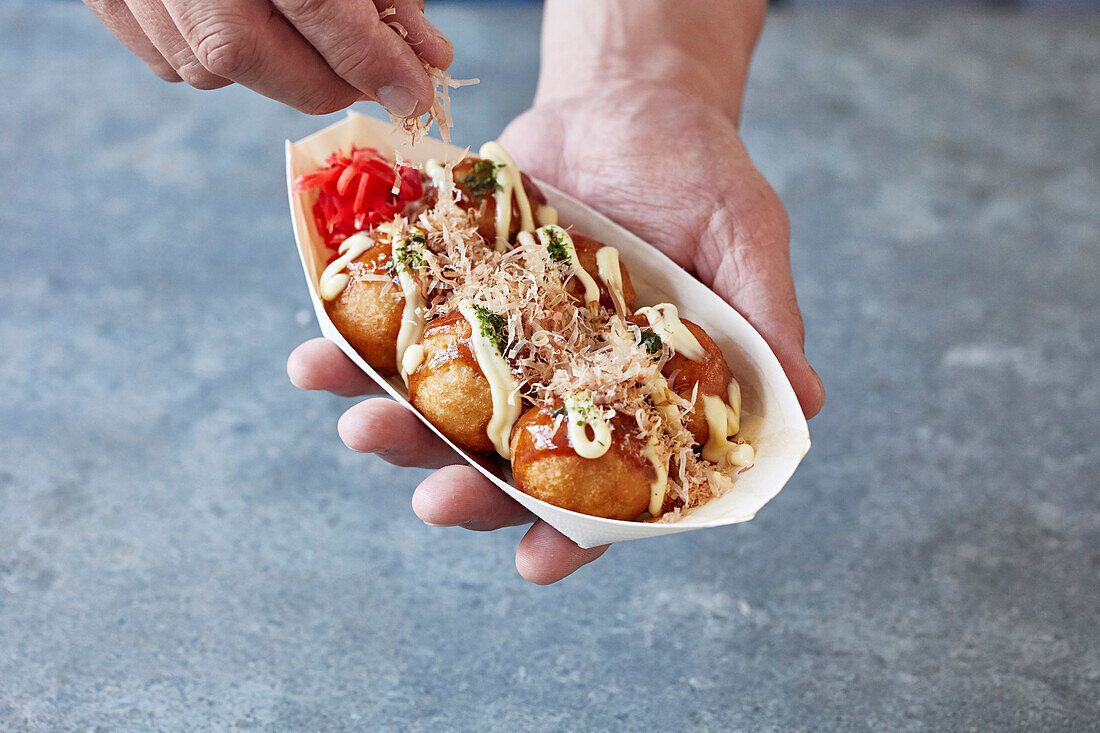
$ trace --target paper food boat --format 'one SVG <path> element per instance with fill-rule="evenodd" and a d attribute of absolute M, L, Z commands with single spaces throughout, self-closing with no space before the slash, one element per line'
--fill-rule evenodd
<path fill-rule="evenodd" d="M 376 148 L 390 156 L 399 146 L 403 157 L 421 165 L 429 158 L 452 159 L 463 150 L 426 137 L 409 150 L 404 133 L 387 124 L 350 111 L 347 118 L 295 143 L 286 142 L 287 182 L 295 235 L 310 294 L 323 335 L 337 345 L 396 400 L 409 409 L 491 482 L 583 548 L 621 541 L 745 522 L 782 489 L 810 447 L 808 428 L 793 389 L 768 345 L 747 321 L 717 295 L 652 246 L 600 214 L 542 181 L 536 181 L 550 204 L 558 210 L 561 226 L 575 226 L 580 232 L 619 249 L 621 260 L 630 273 L 640 306 L 664 302 L 676 303 L 681 313 L 703 327 L 723 351 L 743 393 L 743 414 L 740 434 L 756 448 L 756 462 L 738 475 L 732 491 L 686 513 L 675 522 L 636 522 L 605 519 L 564 510 L 523 493 L 497 475 L 485 460 L 476 460 L 454 445 L 408 403 L 406 388 L 399 378 L 383 379 L 354 350 L 330 321 L 318 292 L 318 281 L 329 254 L 317 231 L 311 211 L 315 193 L 294 194 L 293 183 L 298 176 L 321 168 L 325 157 L 341 147 L 346 151 L 352 146 Z"/>

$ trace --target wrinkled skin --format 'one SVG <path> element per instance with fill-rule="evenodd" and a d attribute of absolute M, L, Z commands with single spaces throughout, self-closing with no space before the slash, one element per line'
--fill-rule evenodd
<path fill-rule="evenodd" d="M 420 62 L 447 69 L 453 59 L 453 46 L 425 17 L 423 0 L 327 0 L 323 3 L 279 0 L 83 0 L 111 32 L 165 81 L 184 82 L 198 89 L 216 89 L 235 82 L 312 115 L 339 111 L 359 99 L 375 99 L 397 117 L 426 114 L 433 98 L 432 85 Z M 407 33 L 403 38 L 391 24 L 397 22 Z M 394 14 L 381 17 L 391 7 Z"/>
<path fill-rule="evenodd" d="M 777 197 L 750 160 L 733 123 L 724 113 L 682 92 L 654 84 L 624 83 L 592 99 L 563 100 L 532 109 L 509 125 L 500 141 L 527 172 L 568 192 L 619 222 L 668 254 L 739 310 L 766 338 L 789 376 L 807 417 L 816 414 L 825 400 L 822 384 L 804 357 L 802 323 L 790 274 L 787 217 Z M 352 407 L 340 420 L 340 435 L 351 449 L 376 453 L 393 464 L 443 467 L 417 487 L 412 500 L 414 510 L 425 523 L 485 530 L 532 522 L 533 516 L 460 460 L 411 414 L 389 400 L 374 399 Z M 602 555 L 606 547 L 582 549 L 542 521 L 535 521 L 517 549 L 516 566 L 525 579 L 542 584 L 555 582 Z M 296 386 L 308 389 L 325 389 L 345 395 L 378 393 L 377 388 L 333 345 L 318 338 L 299 347 L 291 356 L 287 369 Z"/>

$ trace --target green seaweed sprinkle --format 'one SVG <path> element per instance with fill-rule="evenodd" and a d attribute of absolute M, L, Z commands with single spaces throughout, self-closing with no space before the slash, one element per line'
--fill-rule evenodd
<path fill-rule="evenodd" d="M 423 233 L 416 232 L 407 240 L 402 241 L 394 250 L 394 261 L 392 265 L 393 274 L 405 271 L 404 270 L 424 267 L 425 262 L 421 248 L 426 244 L 426 239 Z M 420 246 L 410 246 L 410 241 Z"/>
<path fill-rule="evenodd" d="M 661 338 L 651 330 L 645 329 L 640 332 L 640 345 L 644 346 L 651 356 L 659 356 L 661 352 L 663 344 Z"/>
<path fill-rule="evenodd" d="M 555 228 L 546 229 L 549 242 L 547 246 L 547 250 L 553 262 L 562 263 L 570 262 L 570 252 L 561 231 Z"/>
<path fill-rule="evenodd" d="M 492 312 L 484 307 L 476 304 L 472 306 L 477 316 L 482 336 L 488 339 L 497 349 L 503 355 L 507 342 L 507 320 L 502 316 Z"/>
<path fill-rule="evenodd" d="M 500 166 L 488 160 L 479 160 L 472 168 L 471 172 L 462 178 L 461 182 L 467 195 L 477 201 L 494 192 L 501 189 L 497 177 Z"/>
<path fill-rule="evenodd" d="M 579 419 L 576 423 L 577 426 L 583 426 L 595 418 L 598 414 L 591 398 L 587 393 L 581 393 L 576 395 L 566 396 L 565 403 L 567 412 L 575 413 Z"/>

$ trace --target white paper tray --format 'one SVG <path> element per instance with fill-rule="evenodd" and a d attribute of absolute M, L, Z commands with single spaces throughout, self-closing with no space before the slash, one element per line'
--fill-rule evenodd
<path fill-rule="evenodd" d="M 450 159 L 463 151 L 428 137 L 409 150 L 402 134 L 390 125 L 350 111 L 347 118 L 295 143 L 286 142 L 287 182 L 295 235 L 313 304 L 323 335 L 337 345 L 396 400 L 414 412 L 432 430 L 502 490 L 584 548 L 615 542 L 725 525 L 747 521 L 784 486 L 810 447 L 808 427 L 794 392 L 774 354 L 753 327 L 725 301 L 653 247 L 592 209 L 541 181 L 536 182 L 559 213 L 560 223 L 619 249 L 622 262 L 628 269 L 641 306 L 667 301 L 677 304 L 682 314 L 701 325 L 721 347 L 743 391 L 743 414 L 741 434 L 756 450 L 755 464 L 738 475 L 734 490 L 695 509 L 673 523 L 642 523 L 599 518 L 565 510 L 524 494 L 452 444 L 409 404 L 405 387 L 399 378 L 384 380 L 350 346 L 328 317 L 316 287 L 329 252 L 323 245 L 311 215 L 312 194 L 295 195 L 292 182 L 300 175 L 321 168 L 325 157 L 341 147 L 347 152 L 351 145 L 378 148 L 388 155 L 400 146 L 402 156 L 418 164 L 430 158 Z"/>

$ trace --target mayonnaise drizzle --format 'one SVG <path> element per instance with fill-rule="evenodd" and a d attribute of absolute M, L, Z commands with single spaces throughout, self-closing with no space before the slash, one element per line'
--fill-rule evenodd
<path fill-rule="evenodd" d="M 345 288 L 350 280 L 350 276 L 344 271 L 352 261 L 376 244 L 366 233 L 358 233 L 344 240 L 340 245 L 338 251 L 340 256 L 326 267 L 319 278 L 319 295 L 326 301 L 334 300 Z"/>
<path fill-rule="evenodd" d="M 396 271 L 404 297 L 404 304 L 396 346 L 396 360 L 401 378 L 407 386 L 410 370 L 406 370 L 404 363 L 404 356 L 408 348 L 420 340 L 425 324 L 424 316 L 427 308 L 422 287 L 413 277 L 410 269 L 414 254 L 419 254 L 418 245 L 412 238 L 404 239 L 394 237 L 391 251 L 393 267 Z M 403 263 L 399 258 L 399 250 L 403 243 L 406 253 Z"/>
<path fill-rule="evenodd" d="M 696 338 L 680 320 L 676 306 L 668 303 L 664 303 L 653 306 L 641 308 L 636 311 L 635 315 L 645 316 L 649 322 L 650 329 L 660 337 L 662 342 L 670 346 L 674 352 L 681 354 L 690 360 L 697 361 L 701 359 L 705 353 L 704 349 Z"/>
<path fill-rule="evenodd" d="M 410 374 L 416 371 L 423 362 L 426 353 L 424 345 L 419 344 L 412 344 L 405 350 L 401 360 L 400 366 L 403 371 L 403 375 L 407 385 L 407 377 L 404 376 Z"/>
<path fill-rule="evenodd" d="M 457 308 L 470 324 L 472 333 L 471 338 L 472 352 L 482 372 L 489 384 L 493 407 L 492 414 L 486 432 L 500 456 L 510 460 L 510 448 L 509 443 L 513 427 L 520 414 L 521 404 L 519 386 L 506 361 L 496 346 L 482 331 L 482 324 L 477 312 L 469 301 L 464 301 Z"/>
<path fill-rule="evenodd" d="M 497 142 L 492 141 L 484 144 L 479 151 L 479 156 L 497 165 L 497 178 L 498 190 L 494 193 L 496 214 L 495 224 L 496 236 L 496 247 L 498 251 L 505 251 L 508 247 L 508 239 L 512 218 L 512 200 L 513 194 L 520 210 L 520 231 L 533 231 L 535 226 L 530 202 L 524 189 L 519 169 L 512 158 Z"/>
<path fill-rule="evenodd" d="M 568 261 L 563 263 L 572 273 L 584 287 L 584 300 L 589 309 L 594 312 L 598 305 L 600 297 L 598 285 L 589 273 L 584 269 L 579 260 L 573 240 L 567 231 L 556 225 L 548 225 L 539 228 L 536 232 L 543 247 L 549 248 L 555 236 L 560 241 L 568 256 Z"/>
<path fill-rule="evenodd" d="M 517 243 L 519 246 L 528 248 L 535 249 L 539 246 L 530 232 L 524 232 L 522 231 L 517 234 Z"/>
<path fill-rule="evenodd" d="M 681 414 L 679 408 L 673 403 L 671 398 L 672 392 L 669 386 L 667 379 L 664 375 L 658 374 L 654 379 L 654 385 L 653 398 L 655 406 L 662 416 L 669 424 L 674 432 L 682 426 Z"/>
<path fill-rule="evenodd" d="M 735 443 L 728 440 L 739 432 L 740 426 L 741 396 L 739 384 L 735 379 L 731 379 L 727 389 L 728 402 L 716 395 L 702 395 L 704 412 L 708 427 L 708 439 L 702 450 L 702 458 L 717 464 L 726 463 L 733 466 L 749 466 L 755 458 L 754 449 L 746 443 Z"/>
<path fill-rule="evenodd" d="M 623 292 L 623 283 L 618 250 L 610 246 L 602 246 L 596 253 L 598 275 L 605 284 L 611 296 L 617 314 L 624 316 L 628 313 Z"/>
<path fill-rule="evenodd" d="M 656 435 L 650 434 L 642 451 L 645 458 L 653 465 L 656 475 L 650 486 L 651 492 L 649 507 L 650 514 L 654 517 L 661 515 L 667 489 L 670 457 L 662 462 L 660 459 L 659 442 Z M 654 403 L 658 410 L 674 430 L 679 428 L 682 424 L 679 410 L 670 400 L 671 391 L 666 378 L 662 375 L 657 375 L 654 392 Z"/>
<path fill-rule="evenodd" d="M 424 167 L 424 171 L 432 180 L 435 184 L 437 188 L 444 189 L 448 174 L 446 168 L 440 160 L 432 158 L 426 161 Z"/>
<path fill-rule="evenodd" d="M 570 443 L 576 453 L 583 458 L 594 459 L 601 457 L 608 451 L 611 443 L 611 429 L 588 393 L 581 392 L 568 395 L 564 398 L 563 402 L 566 413 L 567 427 Z M 588 428 L 592 428 L 593 438 L 588 437 Z"/>
<path fill-rule="evenodd" d="M 643 454 L 652 465 L 656 473 L 656 477 L 651 483 L 651 492 L 649 506 L 649 512 L 654 518 L 661 515 L 668 482 L 668 460 L 660 461 L 659 443 L 656 437 L 651 435 L 643 449 Z"/>
<path fill-rule="evenodd" d="M 547 205 L 540 205 L 536 211 L 535 216 L 537 223 L 541 226 L 558 224 L 558 212 L 554 207 Z"/>

